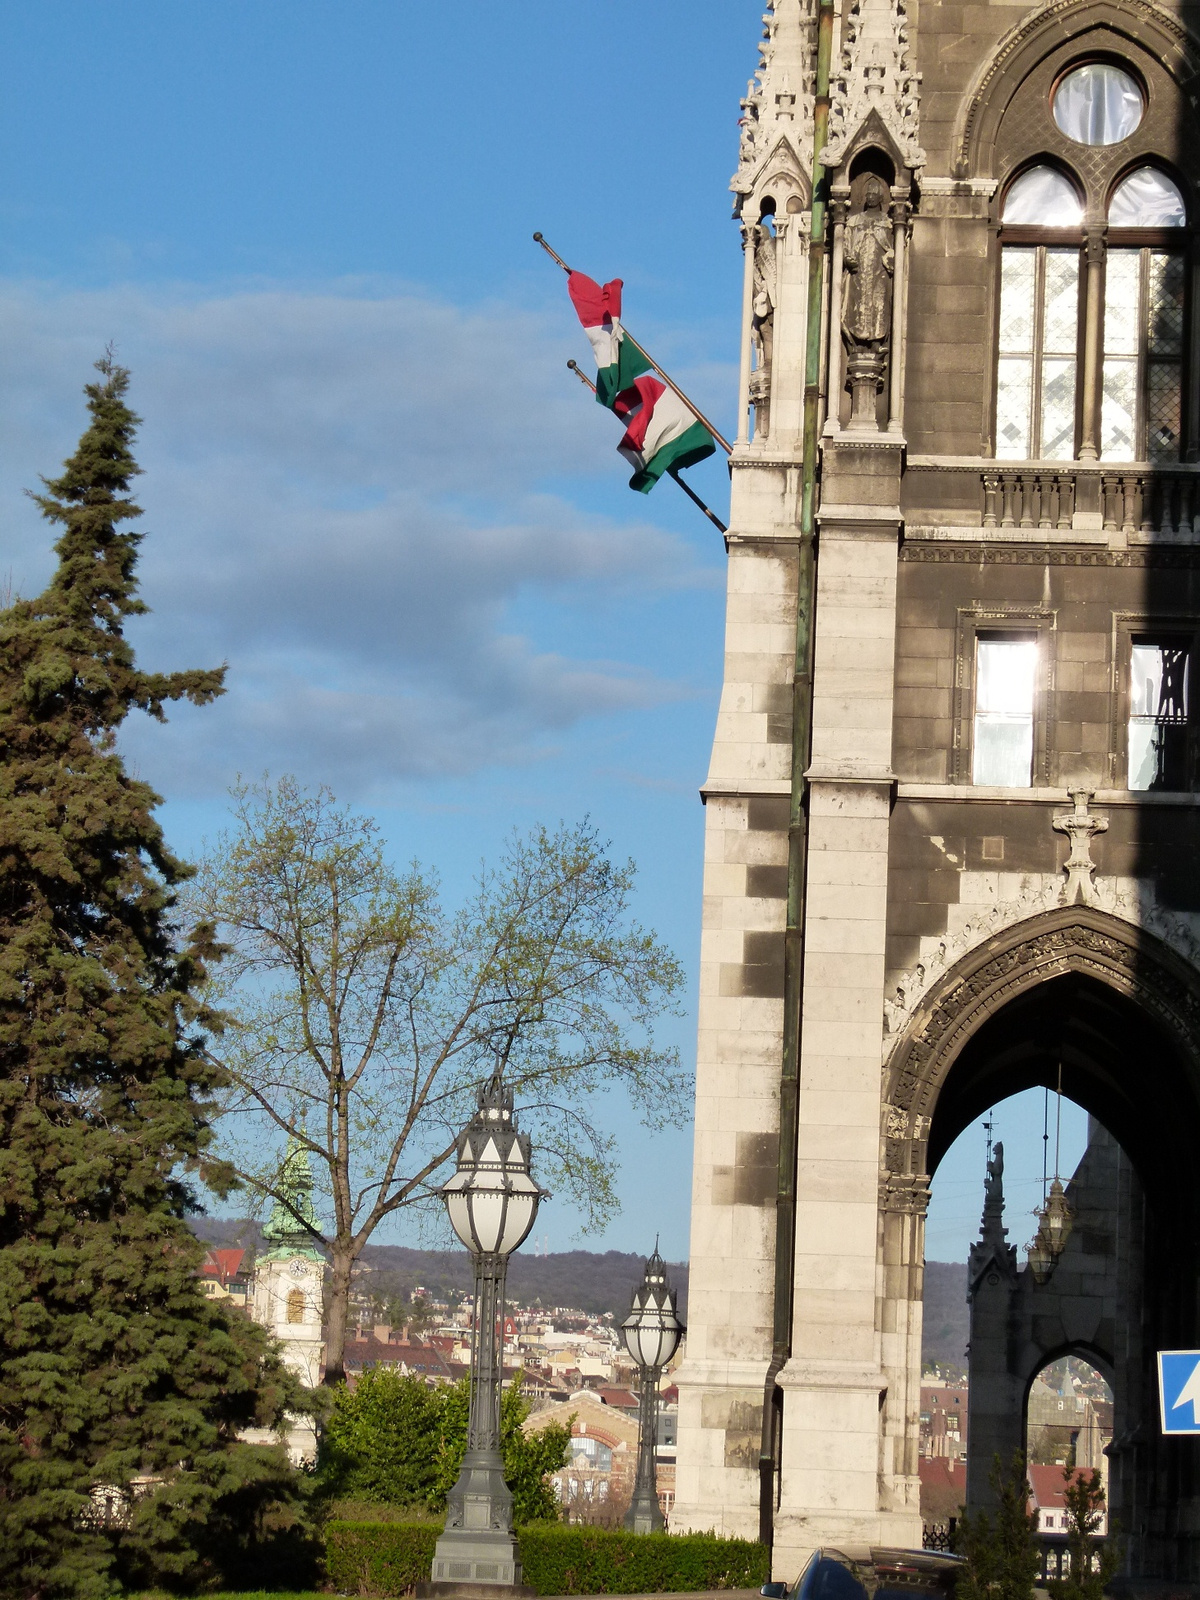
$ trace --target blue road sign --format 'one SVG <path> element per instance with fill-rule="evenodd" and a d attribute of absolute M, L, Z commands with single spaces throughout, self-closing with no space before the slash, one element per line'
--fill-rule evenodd
<path fill-rule="evenodd" d="M 1200 1435 L 1200 1350 L 1186 1351 L 1163 1351 L 1158 1353 L 1160 1403 L 1163 1434 Z"/>

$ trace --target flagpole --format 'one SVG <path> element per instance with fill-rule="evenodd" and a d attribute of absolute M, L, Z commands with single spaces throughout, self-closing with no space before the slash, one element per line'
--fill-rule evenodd
<path fill-rule="evenodd" d="M 731 453 L 732 447 L 706 416 L 646 351 L 622 322 L 621 326 L 623 334 L 663 381 L 712 435 L 715 441 L 723 448 L 727 455 Z M 532 237 L 569 276 L 571 269 L 549 245 L 540 232 L 535 232 Z"/>
<path fill-rule="evenodd" d="M 678 473 L 677 469 L 669 468 L 667 473 L 724 536 L 728 531 L 727 527 Z M 567 363 L 568 367 L 590 391 L 594 395 L 596 391 L 595 385 L 572 358 Z"/>

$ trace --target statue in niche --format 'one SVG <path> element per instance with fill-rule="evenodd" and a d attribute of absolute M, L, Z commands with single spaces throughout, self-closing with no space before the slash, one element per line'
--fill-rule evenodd
<path fill-rule="evenodd" d="M 849 352 L 848 371 L 852 395 L 850 427 L 876 427 L 876 397 L 882 388 L 892 321 L 892 284 L 895 261 L 893 227 L 886 211 L 887 188 L 881 179 L 871 174 L 864 185 L 862 209 L 848 218 L 843 232 L 842 331 Z"/>
<path fill-rule="evenodd" d="M 751 331 L 756 367 L 752 375 L 750 397 L 755 406 L 755 436 L 765 436 L 769 429 L 770 374 L 773 354 L 773 328 L 776 299 L 776 260 L 777 238 L 764 222 L 753 229 L 754 262 Z"/>

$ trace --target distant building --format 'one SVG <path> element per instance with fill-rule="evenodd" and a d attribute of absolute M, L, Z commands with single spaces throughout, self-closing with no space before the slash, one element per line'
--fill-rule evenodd
<path fill-rule="evenodd" d="M 1068 1517 L 1065 1496 L 1068 1481 L 1061 1466 L 1033 1463 L 1027 1469 L 1032 1492 L 1029 1508 L 1037 1513 L 1039 1533 L 1065 1535 L 1068 1530 Z M 1107 1535 L 1107 1511 L 1104 1510 L 1096 1530 L 1097 1537 Z M 1073 1473 L 1070 1481 L 1074 1481 L 1085 1474 L 1080 1469 Z"/>
<path fill-rule="evenodd" d="M 201 1287 L 209 1298 L 227 1300 L 244 1308 L 248 1305 L 253 1276 L 246 1263 L 247 1252 L 243 1249 L 231 1248 L 210 1248 L 200 1268 Z"/>
<path fill-rule="evenodd" d="M 919 1451 L 922 1458 L 966 1459 L 967 1447 L 967 1412 L 968 1388 L 966 1384 L 939 1384 L 922 1385 L 920 1393 L 921 1398 Z"/>
<path fill-rule="evenodd" d="M 307 1151 L 292 1141 L 285 1160 L 279 1198 L 263 1231 L 266 1249 L 258 1258 L 254 1275 L 252 1316 L 281 1342 L 283 1359 L 305 1387 L 315 1388 L 320 1382 L 324 1356 L 323 1321 L 323 1290 L 326 1262 L 313 1234 L 320 1229 L 312 1204 L 312 1180 Z M 309 1418 L 292 1418 L 287 1439 L 290 1454 L 297 1463 L 312 1463 L 316 1454 L 316 1426 Z M 266 1430 L 254 1429 L 243 1435 L 248 1439 L 271 1437 Z"/>

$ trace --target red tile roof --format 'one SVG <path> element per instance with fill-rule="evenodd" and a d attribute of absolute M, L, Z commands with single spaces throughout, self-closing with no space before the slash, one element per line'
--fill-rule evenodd
<path fill-rule="evenodd" d="M 202 1277 L 214 1278 L 223 1286 L 241 1271 L 241 1265 L 246 1253 L 244 1249 L 222 1248 L 213 1248 L 208 1251 L 200 1270 Z"/>

